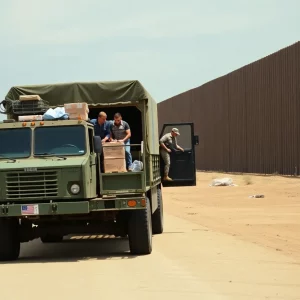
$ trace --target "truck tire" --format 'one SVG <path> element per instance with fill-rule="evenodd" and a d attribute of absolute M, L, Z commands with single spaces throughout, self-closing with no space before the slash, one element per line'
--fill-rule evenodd
<path fill-rule="evenodd" d="M 40 237 L 41 241 L 44 243 L 59 243 L 63 241 L 63 236 L 61 235 L 47 234 L 47 235 Z"/>
<path fill-rule="evenodd" d="M 17 260 L 19 256 L 20 252 L 19 226 L 18 219 L 12 219 L 0 218 L 0 261 L 10 261 Z"/>
<path fill-rule="evenodd" d="M 153 234 L 162 234 L 163 232 L 164 227 L 163 225 L 164 221 L 163 216 L 163 204 L 162 193 L 161 188 L 158 188 L 157 191 L 157 196 L 158 206 L 156 210 L 152 215 L 152 230 Z"/>
<path fill-rule="evenodd" d="M 151 254 L 152 250 L 152 231 L 151 210 L 150 203 L 148 198 L 146 198 L 146 209 L 144 209 L 133 211 L 130 217 L 128 225 L 128 230 L 129 242 L 130 250 L 131 254 L 138 255 L 144 255 Z"/>

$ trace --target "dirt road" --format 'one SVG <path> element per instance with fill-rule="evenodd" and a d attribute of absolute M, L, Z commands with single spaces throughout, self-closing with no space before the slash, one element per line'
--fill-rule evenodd
<path fill-rule="evenodd" d="M 252 178 L 254 184 L 246 185 L 242 176 L 233 177 L 239 187 L 208 188 L 213 174 L 200 174 L 197 188 L 164 189 L 165 213 L 165 234 L 154 237 L 154 249 L 152 255 L 140 257 L 129 256 L 127 240 L 96 236 L 71 238 L 60 244 L 44 245 L 37 241 L 23 245 L 20 260 L 15 263 L 0 264 L 1 292 L 1 300 L 70 299 L 143 299 L 192 299 L 203 300 L 219 299 L 248 300 L 271 299 L 300 299 L 299 220 L 299 207 L 295 197 L 287 197 L 298 191 L 294 186 L 299 184 L 297 179 L 270 178 L 274 181 L 268 185 L 263 181 L 267 178 Z M 263 199 L 249 199 L 248 195 L 255 192 L 264 193 L 267 197 Z M 289 189 L 278 183 L 289 181 Z M 284 192 L 273 191 L 276 186 Z M 276 196 L 272 201 L 273 192 Z"/>

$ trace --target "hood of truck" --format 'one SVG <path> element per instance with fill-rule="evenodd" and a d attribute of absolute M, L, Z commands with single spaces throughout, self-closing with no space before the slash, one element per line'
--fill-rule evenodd
<path fill-rule="evenodd" d="M 89 165 L 89 156 L 84 156 L 80 157 L 68 157 L 64 160 L 56 157 L 39 158 L 19 159 L 14 162 L 9 162 L 4 160 L 0 160 L 0 201 L 39 201 L 61 199 L 78 199 L 85 198 L 88 189 L 86 187 L 90 181 L 85 178 L 86 170 Z M 81 191 L 76 196 L 70 193 L 70 183 L 78 183 L 81 187 Z"/>
<path fill-rule="evenodd" d="M 88 156 L 78 157 L 72 157 L 68 156 L 66 160 L 59 158 L 55 157 L 33 158 L 22 159 L 18 159 L 14 162 L 4 159 L 0 159 L 0 170 L 3 171 L 14 170 L 18 169 L 33 168 L 41 169 L 45 168 L 58 169 L 69 167 L 78 167 L 82 165 L 88 160 Z"/>

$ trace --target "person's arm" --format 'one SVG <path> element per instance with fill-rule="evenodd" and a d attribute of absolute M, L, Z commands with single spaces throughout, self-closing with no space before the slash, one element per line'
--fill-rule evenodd
<path fill-rule="evenodd" d="M 176 145 L 176 148 L 181 151 L 184 152 L 184 149 L 178 145 Z"/>
<path fill-rule="evenodd" d="M 123 140 L 123 142 L 126 142 L 131 136 L 131 130 L 129 129 L 127 129 L 126 132 L 127 135 L 126 136 Z"/>
<path fill-rule="evenodd" d="M 166 147 L 165 143 L 167 140 L 167 135 L 164 135 L 160 140 L 159 142 L 161 147 L 167 151 L 167 152 L 171 152 L 171 150 L 170 149 Z"/>
<path fill-rule="evenodd" d="M 105 136 L 102 140 L 103 144 L 104 143 L 108 140 L 110 139 L 111 135 L 110 124 L 107 124 L 107 125 L 105 129 Z"/>
<path fill-rule="evenodd" d="M 107 134 L 102 140 L 103 144 L 104 143 L 110 139 L 110 134 Z"/>
<path fill-rule="evenodd" d="M 112 121 L 109 125 L 110 138 L 109 139 L 110 142 L 114 142 L 115 140 L 115 138 L 112 130 L 113 126 L 113 125 Z"/>
<path fill-rule="evenodd" d="M 184 152 L 184 149 L 177 144 L 177 140 L 175 137 L 176 148 L 181 151 Z"/>
<path fill-rule="evenodd" d="M 131 131 L 128 123 L 125 123 L 124 128 L 127 135 L 126 135 L 124 139 L 118 141 L 122 142 L 126 142 L 131 136 Z"/>

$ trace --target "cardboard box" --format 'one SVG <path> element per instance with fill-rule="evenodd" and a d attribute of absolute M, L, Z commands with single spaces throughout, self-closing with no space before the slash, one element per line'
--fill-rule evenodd
<path fill-rule="evenodd" d="M 104 160 L 107 159 L 116 159 L 125 158 L 125 150 L 124 143 L 122 142 L 108 142 L 103 144 L 103 152 Z"/>
<path fill-rule="evenodd" d="M 78 120 L 79 118 L 83 120 L 88 120 L 88 115 L 87 111 L 86 113 L 78 112 L 80 113 L 69 113 L 69 119 L 72 120 Z"/>
<path fill-rule="evenodd" d="M 43 120 L 43 115 L 29 115 L 25 116 L 18 116 L 18 121 L 24 122 L 29 121 L 39 121 Z"/>
<path fill-rule="evenodd" d="M 20 95 L 19 98 L 20 101 L 37 101 L 41 100 L 41 97 L 38 95 Z"/>
<path fill-rule="evenodd" d="M 73 120 L 76 119 L 80 118 L 83 120 L 88 120 L 88 115 L 89 111 L 88 104 L 86 103 L 66 103 L 68 104 L 64 104 L 65 112 L 69 115 L 69 119 Z"/>
<path fill-rule="evenodd" d="M 89 113 L 89 111 L 88 104 L 86 103 L 66 103 L 68 104 L 64 104 L 65 112 L 69 114 L 74 114 L 78 113 L 82 114 Z"/>
<path fill-rule="evenodd" d="M 104 158 L 104 172 L 107 173 L 115 173 L 127 172 L 126 167 L 126 163 L 125 158 Z"/>

